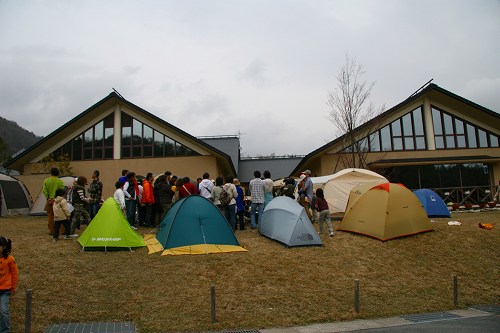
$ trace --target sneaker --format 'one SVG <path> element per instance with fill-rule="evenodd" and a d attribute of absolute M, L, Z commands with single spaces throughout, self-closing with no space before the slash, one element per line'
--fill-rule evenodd
<path fill-rule="evenodd" d="M 64 240 L 70 240 L 71 238 L 71 236 L 64 236 Z"/>
<path fill-rule="evenodd" d="M 52 238 L 54 239 L 51 241 L 56 242 L 59 240 L 57 238 Z"/>
<path fill-rule="evenodd" d="M 334 236 L 334 233 L 332 232 L 330 232 L 329 236 L 332 237 Z"/>
<path fill-rule="evenodd" d="M 68 236 L 71 237 L 72 237 L 72 238 L 80 236 L 77 234 L 72 234 Z"/>
<path fill-rule="evenodd" d="M 130 227 L 134 230 L 137 230 L 138 228 L 134 226 L 132 226 Z"/>

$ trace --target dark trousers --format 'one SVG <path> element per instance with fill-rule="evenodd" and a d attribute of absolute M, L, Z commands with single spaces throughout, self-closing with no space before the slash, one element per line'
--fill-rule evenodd
<path fill-rule="evenodd" d="M 126 207 L 126 211 L 127 219 L 130 225 L 130 226 L 134 226 L 135 222 L 136 214 L 136 200 L 125 200 Z"/>
<path fill-rule="evenodd" d="M 71 222 L 69 219 L 67 219 L 65 220 L 54 221 L 54 232 L 53 237 L 54 239 L 58 239 L 60 233 L 60 229 L 61 223 L 64 227 L 66 236 L 70 236 Z"/>
<path fill-rule="evenodd" d="M 237 213 L 236 220 L 236 229 L 238 229 L 238 224 L 239 222 L 240 230 L 244 230 L 245 228 L 244 213 L 246 212 L 242 211 L 238 211 Z"/>

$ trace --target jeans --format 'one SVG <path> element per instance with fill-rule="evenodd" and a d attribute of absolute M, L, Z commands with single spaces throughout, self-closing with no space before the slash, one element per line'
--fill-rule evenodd
<path fill-rule="evenodd" d="M 334 231 L 332 226 L 331 224 L 330 211 L 327 209 L 319 212 L 319 217 L 318 221 L 320 230 L 321 235 L 322 234 L 324 229 L 323 227 L 323 223 L 326 222 L 328 229 L 331 234 L 333 234 Z"/>
<path fill-rule="evenodd" d="M 225 212 L 226 218 L 228 221 L 233 231 L 236 229 L 236 204 L 233 204 L 226 207 L 225 208 Z"/>
<path fill-rule="evenodd" d="M 134 226 L 135 222 L 136 212 L 136 200 L 125 200 L 126 210 L 127 219 L 130 225 L 130 226 Z"/>
<path fill-rule="evenodd" d="M 98 212 L 100 207 L 100 203 L 98 202 L 94 203 L 90 203 L 89 214 L 90 214 L 90 218 L 92 219 L 96 216 Z"/>
<path fill-rule="evenodd" d="M 9 307 L 10 291 L 4 291 L 0 292 L 0 333 L 9 333 L 10 331 L 10 314 Z"/>
<path fill-rule="evenodd" d="M 255 229 L 256 227 L 255 214 L 257 210 L 258 213 L 258 221 L 259 227 L 261 224 L 264 206 L 264 203 L 252 203 L 251 206 L 251 228 Z"/>

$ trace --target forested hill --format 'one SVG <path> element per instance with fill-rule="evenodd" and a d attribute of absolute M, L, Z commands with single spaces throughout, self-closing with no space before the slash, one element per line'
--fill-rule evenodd
<path fill-rule="evenodd" d="M 23 149 L 25 149 L 29 147 L 42 138 L 27 130 L 19 126 L 16 122 L 8 120 L 0 116 L 0 138 L 4 141 L 7 146 L 8 151 L 8 155 L 11 156 Z"/>

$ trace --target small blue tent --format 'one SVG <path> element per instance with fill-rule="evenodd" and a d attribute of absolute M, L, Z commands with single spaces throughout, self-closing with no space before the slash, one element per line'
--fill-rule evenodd
<path fill-rule="evenodd" d="M 429 217 L 451 217 L 450 211 L 440 196 L 433 191 L 428 189 L 420 189 L 413 192 L 418 198 L 422 204 L 423 207 Z"/>

